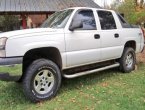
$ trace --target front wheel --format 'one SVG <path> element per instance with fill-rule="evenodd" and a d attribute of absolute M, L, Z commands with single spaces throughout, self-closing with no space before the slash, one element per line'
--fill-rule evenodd
<path fill-rule="evenodd" d="M 125 49 L 124 49 L 122 57 L 120 59 L 120 70 L 125 73 L 128 73 L 135 69 L 136 57 L 134 49 L 130 47 L 125 47 Z"/>
<path fill-rule="evenodd" d="M 28 67 L 28 68 L 24 77 L 23 81 L 23 85 L 24 93 L 31 101 L 35 102 L 39 102 L 45 100 L 50 99 L 55 96 L 61 84 L 61 74 L 59 69 L 57 65 L 53 62 L 49 60 L 43 59 L 39 59 L 35 61 Z"/>

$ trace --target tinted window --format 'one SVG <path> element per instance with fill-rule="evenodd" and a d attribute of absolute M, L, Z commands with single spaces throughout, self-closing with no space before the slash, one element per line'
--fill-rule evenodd
<path fill-rule="evenodd" d="M 69 18 L 73 11 L 72 9 L 68 9 L 70 10 L 65 10 L 57 12 L 51 15 L 41 26 L 41 27 L 46 28 L 50 27 L 51 28 L 64 28 Z"/>
<path fill-rule="evenodd" d="M 123 28 L 130 28 L 132 26 L 130 24 L 125 21 L 123 17 L 119 14 L 117 14 L 121 24 Z"/>
<path fill-rule="evenodd" d="M 119 19 L 121 22 L 121 23 L 126 24 L 128 24 L 126 22 L 121 15 L 117 14 Z"/>
<path fill-rule="evenodd" d="M 83 22 L 83 27 L 78 30 L 95 30 L 96 29 L 96 25 L 94 15 L 92 10 L 83 10 L 78 12 L 77 13 L 74 17 L 73 19 L 74 23 L 76 20 L 76 22 L 80 20 L 81 21 Z"/>
<path fill-rule="evenodd" d="M 101 26 L 102 30 L 115 29 L 116 29 L 116 24 L 113 16 L 111 12 L 107 11 L 98 11 L 98 14 Z"/>

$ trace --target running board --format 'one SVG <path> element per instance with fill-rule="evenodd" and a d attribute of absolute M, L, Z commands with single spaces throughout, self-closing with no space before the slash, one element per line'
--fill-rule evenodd
<path fill-rule="evenodd" d="M 97 72 L 98 72 L 109 69 L 117 67 L 121 66 L 120 65 L 119 63 L 116 63 L 114 64 L 100 68 L 92 70 L 82 72 L 69 75 L 63 74 L 63 78 L 64 77 L 69 79 L 78 77 L 90 74 Z"/>

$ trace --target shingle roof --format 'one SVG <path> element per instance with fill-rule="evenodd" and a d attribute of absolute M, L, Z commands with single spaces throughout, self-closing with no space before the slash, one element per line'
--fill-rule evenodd
<path fill-rule="evenodd" d="M 57 11 L 61 9 L 72 7 L 83 6 L 83 7 L 87 7 L 100 8 L 100 6 L 99 6 L 91 0 L 0 0 L 0 13 L 9 12 L 52 12 Z"/>

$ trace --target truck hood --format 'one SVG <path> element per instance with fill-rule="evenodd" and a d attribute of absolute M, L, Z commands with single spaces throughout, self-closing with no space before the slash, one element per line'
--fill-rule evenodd
<path fill-rule="evenodd" d="M 31 36 L 33 34 L 37 35 L 35 34 L 41 34 L 42 35 L 44 33 L 50 34 L 57 33 L 62 33 L 63 31 L 63 29 L 59 29 L 45 28 L 34 28 L 32 29 L 26 29 L 13 31 L 0 33 L 0 38 L 3 37 L 11 38 L 16 37 Z"/>

